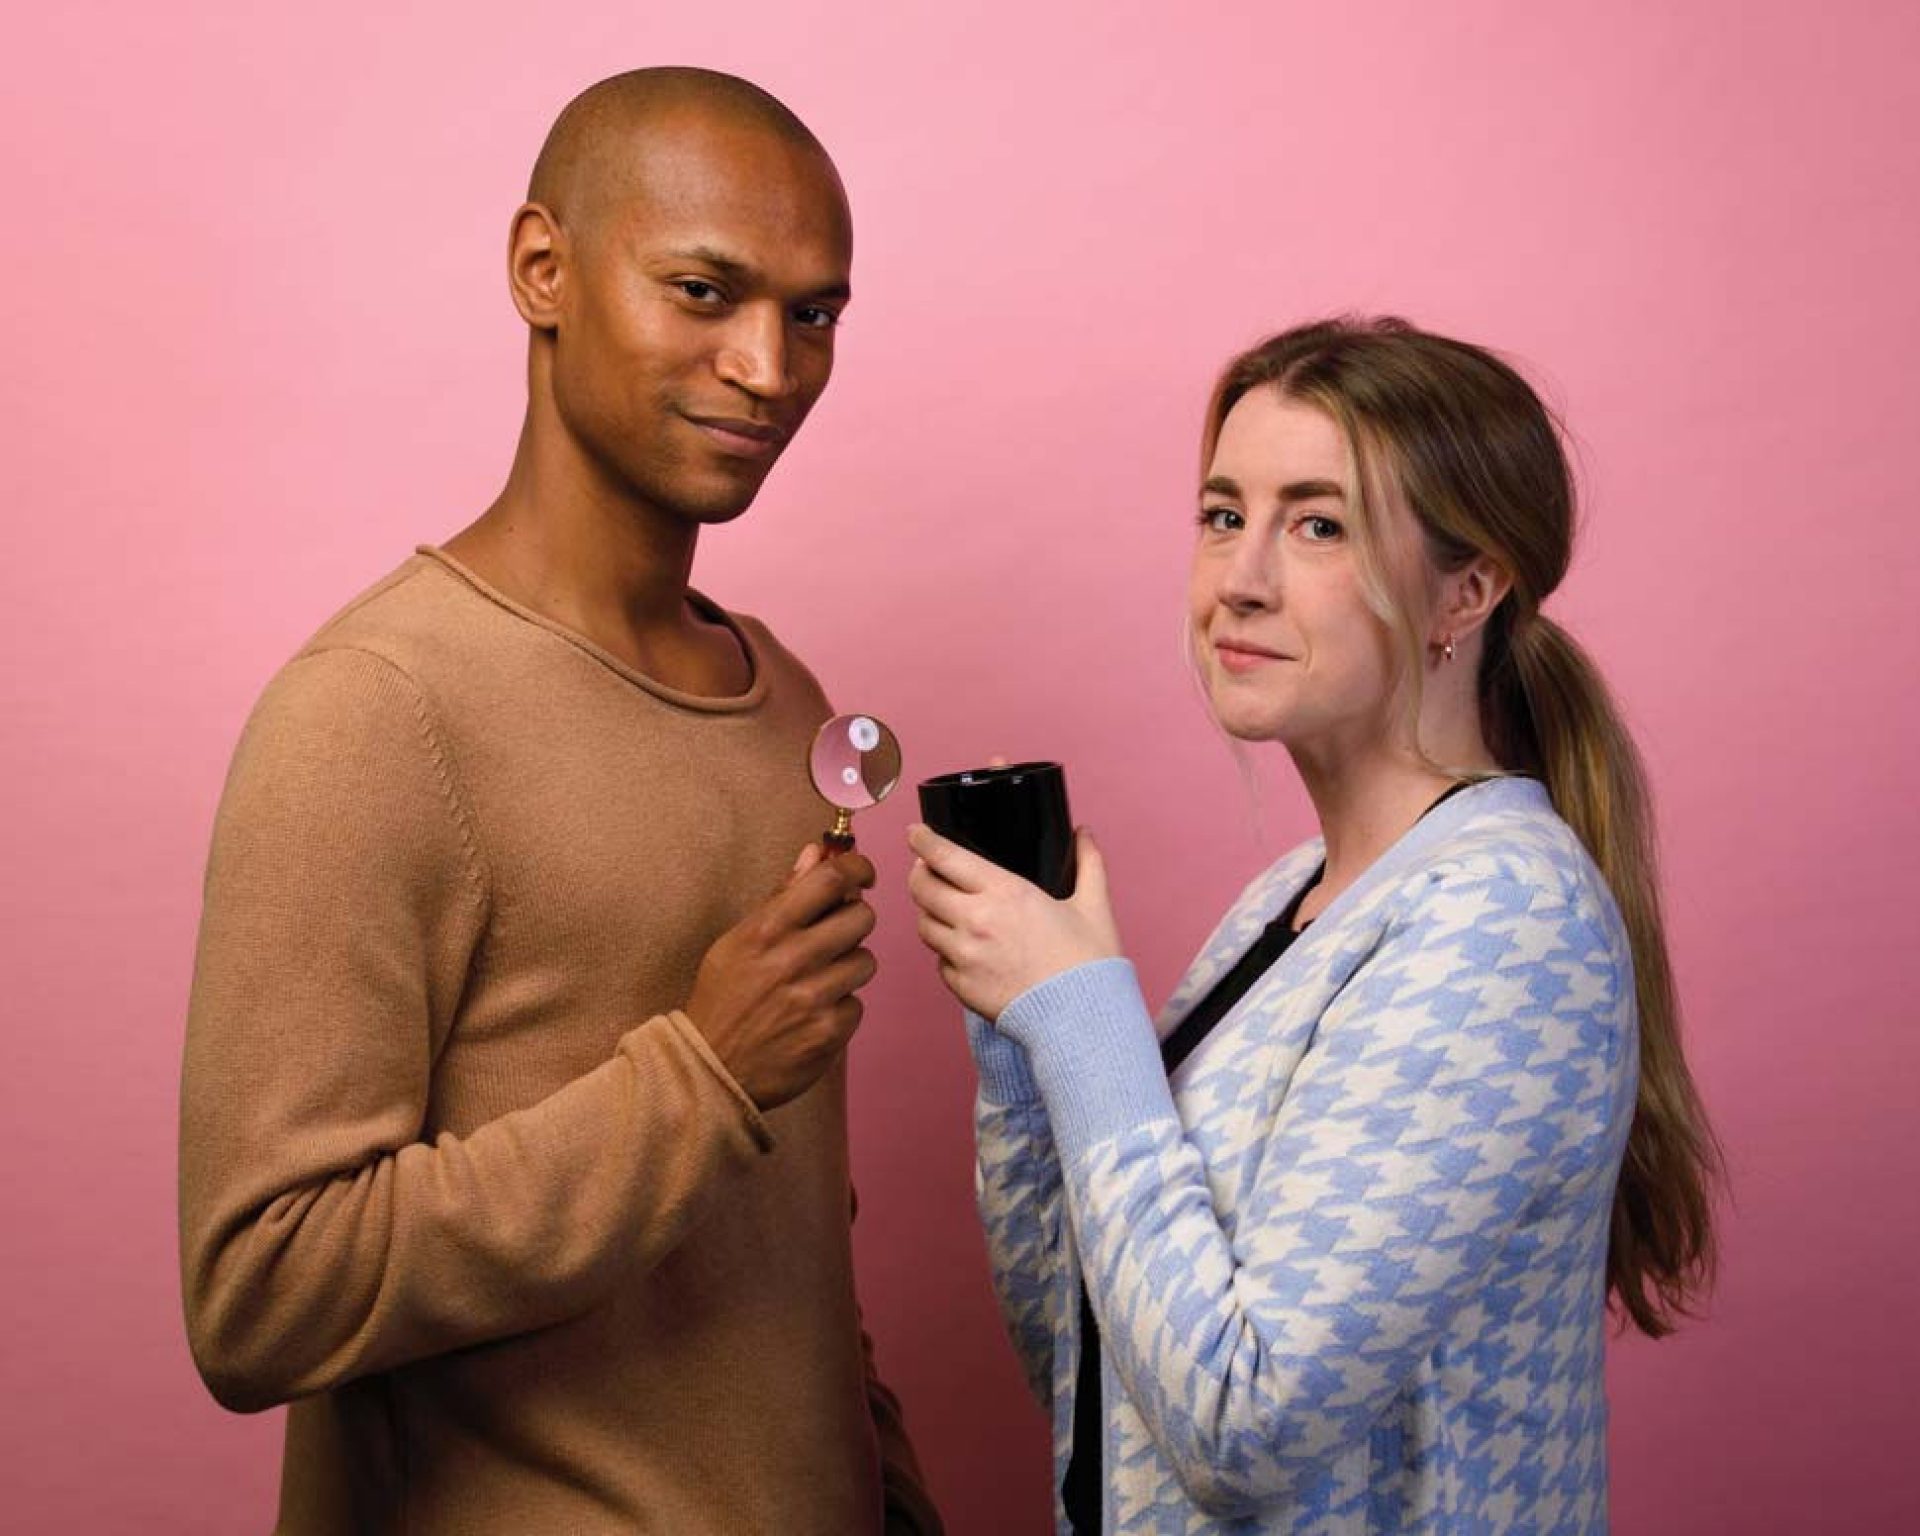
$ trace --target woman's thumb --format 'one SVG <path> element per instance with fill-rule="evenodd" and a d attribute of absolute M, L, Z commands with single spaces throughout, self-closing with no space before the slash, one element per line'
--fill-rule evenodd
<path fill-rule="evenodd" d="M 1107 884 L 1103 858 L 1090 832 L 1084 827 L 1076 829 L 1075 840 L 1076 875 L 1073 899 L 1077 902 L 1084 896 L 1104 905 L 1108 902 Z"/>

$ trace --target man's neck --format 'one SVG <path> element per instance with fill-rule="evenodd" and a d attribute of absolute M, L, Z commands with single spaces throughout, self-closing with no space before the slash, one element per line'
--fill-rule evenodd
<path fill-rule="evenodd" d="M 724 696 L 746 691 L 752 668 L 730 631 L 698 616 L 689 605 L 688 592 L 699 526 L 637 503 L 583 465 L 557 464 L 537 450 L 532 433 L 524 431 L 512 470 L 499 497 L 473 524 L 446 542 L 445 551 L 512 600 L 587 639 L 651 678 L 690 693 Z"/>

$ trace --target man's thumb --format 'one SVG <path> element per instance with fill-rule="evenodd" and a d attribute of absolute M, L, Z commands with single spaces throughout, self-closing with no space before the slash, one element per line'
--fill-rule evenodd
<path fill-rule="evenodd" d="M 822 846 L 817 842 L 811 842 L 803 846 L 785 883 L 789 886 L 821 862 L 825 856 Z"/>

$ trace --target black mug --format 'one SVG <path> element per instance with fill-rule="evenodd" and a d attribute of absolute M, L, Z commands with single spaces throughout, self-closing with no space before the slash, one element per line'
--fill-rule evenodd
<path fill-rule="evenodd" d="M 1063 769 L 1055 762 L 1027 762 L 1007 766 L 972 769 L 931 778 L 917 785 L 922 818 L 932 830 L 1028 880 L 1058 899 L 1073 894 L 1076 869 L 1073 835 Z"/>

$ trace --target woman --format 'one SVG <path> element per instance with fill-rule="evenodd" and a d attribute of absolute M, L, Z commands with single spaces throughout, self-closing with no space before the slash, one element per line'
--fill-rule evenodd
<path fill-rule="evenodd" d="M 1714 1146 L 1682 1057 L 1656 892 L 1645 787 L 1634 750 L 1583 653 L 1539 608 L 1567 569 L 1573 492 L 1553 420 L 1518 374 L 1485 351 L 1389 321 L 1316 324 L 1275 337 L 1229 365 L 1209 408 L 1190 600 L 1192 645 L 1214 717 L 1234 739 L 1285 746 L 1310 795 L 1323 833 L 1254 880 L 1211 937 L 1154 1026 L 1120 946 L 1098 851 L 1081 833 L 1077 893 L 1062 903 L 917 826 L 911 890 L 944 981 L 966 1006 L 978 1073 L 978 1194 L 1003 1307 L 1036 1389 L 1053 1406 L 1063 1532 L 1596 1531 L 1606 1528 L 1603 1326 L 1609 1298 L 1644 1333 L 1662 1335 L 1710 1278 Z"/>

